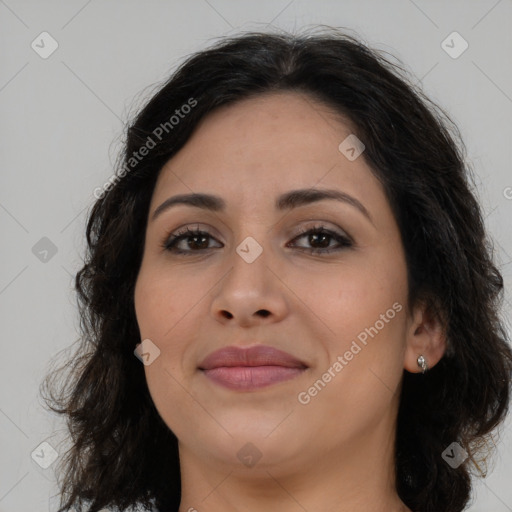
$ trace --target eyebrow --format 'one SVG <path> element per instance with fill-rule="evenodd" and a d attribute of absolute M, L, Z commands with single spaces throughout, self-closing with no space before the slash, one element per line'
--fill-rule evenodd
<path fill-rule="evenodd" d="M 350 205 L 354 207 L 358 210 L 373 224 L 373 220 L 368 211 L 362 203 L 351 195 L 336 189 L 298 189 L 284 193 L 276 199 L 275 208 L 280 211 L 290 210 L 302 206 L 325 200 L 336 200 Z M 226 210 L 226 203 L 221 197 L 209 194 L 201 193 L 192 193 L 173 196 L 165 200 L 161 205 L 157 207 L 152 216 L 152 222 L 164 212 L 174 206 L 182 204 L 215 212 Z"/>

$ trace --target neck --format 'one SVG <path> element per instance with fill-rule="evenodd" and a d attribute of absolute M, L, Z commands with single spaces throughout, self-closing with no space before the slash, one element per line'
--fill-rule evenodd
<path fill-rule="evenodd" d="M 180 455 L 182 490 L 182 498 L 179 512 L 237 512 L 241 511 L 262 512 L 277 510 L 281 512 L 296 512 L 306 510 L 312 512 L 410 512 L 396 494 L 394 463 L 394 440 L 389 434 L 395 430 L 389 426 L 390 418 L 374 427 L 370 433 L 366 432 L 358 439 L 339 447 L 333 447 L 320 457 L 307 453 L 300 454 L 294 460 L 274 465 L 270 463 L 263 465 L 263 460 L 250 469 L 226 465 L 212 458 L 200 457 L 180 444 Z"/>

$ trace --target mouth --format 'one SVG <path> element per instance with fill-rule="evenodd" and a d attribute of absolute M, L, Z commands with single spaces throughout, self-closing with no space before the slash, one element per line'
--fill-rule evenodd
<path fill-rule="evenodd" d="M 290 354 L 268 346 L 259 345 L 248 348 L 243 348 L 232 346 L 214 352 L 201 362 L 198 368 L 209 379 L 215 383 L 227 388 L 235 390 L 251 390 L 268 386 L 294 378 L 306 371 L 308 367 L 305 363 Z"/>

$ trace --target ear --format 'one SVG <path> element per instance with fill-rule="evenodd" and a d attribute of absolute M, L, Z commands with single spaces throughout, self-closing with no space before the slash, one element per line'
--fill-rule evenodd
<path fill-rule="evenodd" d="M 404 368 L 411 373 L 419 373 L 423 370 L 418 364 L 417 360 L 420 355 L 424 357 L 429 369 L 435 366 L 443 356 L 446 350 L 446 334 L 442 319 L 433 309 L 423 302 L 419 302 L 413 309 L 407 330 L 406 341 L 406 348 L 404 356 Z"/>

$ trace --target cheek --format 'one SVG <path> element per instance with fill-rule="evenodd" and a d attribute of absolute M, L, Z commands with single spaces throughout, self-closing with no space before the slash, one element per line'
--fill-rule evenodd
<path fill-rule="evenodd" d="M 379 267 L 363 263 L 347 266 L 334 266 L 318 272 L 299 272 L 287 275 L 287 281 L 296 296 L 308 307 L 311 318 L 317 317 L 330 333 L 328 337 L 334 340 L 347 339 L 355 336 L 362 330 L 374 324 L 387 310 L 391 309 L 390 315 L 394 315 L 393 305 L 396 301 L 403 305 L 406 295 L 406 285 L 404 281 L 404 275 L 398 267 Z"/>
<path fill-rule="evenodd" d="M 159 356 L 149 365 L 144 367 L 146 380 L 151 398 L 160 415 L 169 428 L 180 438 L 186 434 L 186 426 L 191 424 L 195 417 L 202 417 L 187 389 L 182 367 L 182 361 L 190 341 L 190 333 L 195 331 L 193 317 L 190 313 L 198 299 L 187 286 L 181 286 L 180 279 L 174 278 L 170 283 L 164 272 L 141 268 L 134 295 L 136 315 L 140 331 L 141 339 L 150 339 L 160 350 Z M 179 416 L 175 415 L 177 410 L 181 411 Z"/>
<path fill-rule="evenodd" d="M 328 355 L 328 361 L 318 366 L 306 387 L 301 390 L 300 403 L 310 402 L 305 407 L 304 412 L 321 439 L 332 439 L 343 435 L 347 439 L 354 438 L 374 428 L 392 413 L 399 397 L 398 391 L 403 374 L 406 317 L 404 303 L 387 289 L 374 289 L 373 291 L 341 297 L 339 307 L 327 321 L 334 332 L 329 337 L 329 341 L 324 341 Z"/>
<path fill-rule="evenodd" d="M 207 314 L 205 296 L 210 288 L 198 273 L 194 278 L 188 273 L 180 272 L 175 270 L 171 273 L 168 269 L 150 265 L 142 268 L 136 284 L 134 297 L 136 314 L 141 340 L 149 339 L 160 349 L 160 354 L 153 364 L 145 368 L 149 386 L 155 391 L 163 387 L 168 388 L 173 378 L 180 382 L 188 379 L 192 370 L 191 361 L 200 325 L 198 318 L 204 319 Z M 178 396 L 179 388 L 175 390 Z"/>
<path fill-rule="evenodd" d="M 149 271 L 143 268 L 137 280 L 134 297 L 137 320 L 142 338 L 152 338 L 163 341 L 167 335 L 193 307 L 198 300 L 190 283 L 182 283 L 179 277 L 173 276 L 172 281 L 164 271 L 153 270 Z"/>
<path fill-rule="evenodd" d="M 294 291 L 301 297 L 306 297 L 305 301 L 316 317 L 321 319 L 321 331 L 328 333 L 319 340 L 326 349 L 328 360 L 315 369 L 315 378 L 321 378 L 339 356 L 344 358 L 343 368 L 328 386 L 332 390 L 337 389 L 332 398 L 336 398 L 336 393 L 346 393 L 350 389 L 349 395 L 358 403 L 371 402 L 377 397 L 377 401 L 385 401 L 386 395 L 399 384 L 403 371 L 403 357 L 405 348 L 407 285 L 405 262 L 400 254 L 389 255 L 381 251 L 373 261 L 354 261 L 353 264 L 329 269 L 328 273 L 308 278 L 296 279 Z"/>

